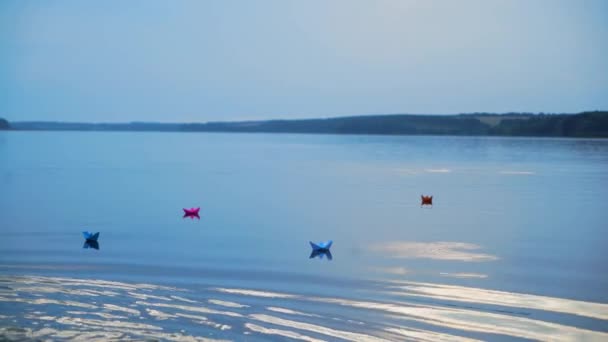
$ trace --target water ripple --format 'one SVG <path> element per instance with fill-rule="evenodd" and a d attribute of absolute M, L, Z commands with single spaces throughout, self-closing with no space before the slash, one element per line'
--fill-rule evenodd
<path fill-rule="evenodd" d="M 470 341 L 503 338 L 566 341 L 577 340 L 608 340 L 608 304 L 457 286 L 402 281 L 380 283 L 377 291 L 356 291 L 357 298 L 344 298 L 298 294 L 257 289 L 208 287 L 200 290 L 146 284 L 84 279 L 32 276 L 1 276 L 0 281 L 5 288 L 0 300 L 0 339 L 106 340 L 113 339 L 155 339 L 172 341 L 247 340 L 265 340 L 270 339 L 316 341 L 339 340 L 370 341 Z M 387 295 L 397 299 L 389 301 Z"/>

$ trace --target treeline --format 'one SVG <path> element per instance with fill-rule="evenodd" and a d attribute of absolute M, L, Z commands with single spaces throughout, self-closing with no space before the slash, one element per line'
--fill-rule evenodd
<path fill-rule="evenodd" d="M 489 134 L 493 135 L 516 136 L 546 136 L 569 137 L 608 137 L 608 112 L 601 112 L 588 112 L 575 115 L 536 115 L 528 117 L 526 120 L 510 119 L 503 120 L 500 124 L 490 129 Z"/>
<path fill-rule="evenodd" d="M 2 118 L 0 118 L 0 130 L 8 130 L 10 127 L 9 122 L 6 120 Z"/>
<path fill-rule="evenodd" d="M 11 122 L 11 130 L 67 130 L 90 131 L 160 131 L 183 132 L 255 132 L 280 133 L 365 134 L 404 135 L 426 134 L 431 135 L 475 135 L 520 136 L 583 137 L 608 137 L 608 112 L 595 111 L 576 114 L 540 114 L 518 113 L 498 114 L 480 113 L 453 115 L 413 115 L 405 114 L 360 116 L 318 119 L 253 121 L 237 122 L 180 123 L 147 123 L 143 122 L 121 123 L 75 123 L 53 122 Z"/>
<path fill-rule="evenodd" d="M 171 131 L 173 132 L 182 130 L 179 128 L 184 124 L 170 123 L 148 123 L 142 122 L 120 123 L 89 123 L 67 122 L 26 121 L 20 122 L 11 122 L 11 129 L 15 130 L 38 131 Z"/>
<path fill-rule="evenodd" d="M 484 134 L 486 126 L 477 119 L 458 116 L 416 115 L 376 115 L 372 116 L 362 116 L 320 119 L 253 121 L 249 122 L 213 122 L 201 124 L 185 124 L 180 128 L 185 131 L 247 132 L 288 133 L 315 133 L 338 134 L 371 134 L 404 135 L 426 134 L 437 135 L 475 135 Z"/>

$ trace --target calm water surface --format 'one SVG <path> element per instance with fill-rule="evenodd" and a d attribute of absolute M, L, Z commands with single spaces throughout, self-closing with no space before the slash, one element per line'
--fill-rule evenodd
<path fill-rule="evenodd" d="M 493 340 L 530 339 L 557 340 L 608 340 L 608 224 L 608 207 L 604 198 L 608 184 L 608 140 L 410 136 L 404 137 L 311 135 L 49 132 L 1 132 L 0 137 L 0 333 L 4 338 L 99 339 L 149 338 L 171 340 L 225 339 L 230 340 L 455 340 L 466 339 Z M 333 260 L 310 259 L 309 241 L 321 241 L 333 239 Z M 100 231 L 99 250 L 83 249 L 82 230 Z M 182 207 L 201 207 L 201 220 L 182 219 Z M 434 208 L 420 208 L 420 194 L 434 195 Z"/>

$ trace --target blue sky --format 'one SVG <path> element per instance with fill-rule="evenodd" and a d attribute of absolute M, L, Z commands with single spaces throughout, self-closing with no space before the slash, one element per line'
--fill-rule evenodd
<path fill-rule="evenodd" d="M 608 107 L 608 1 L 512 0 L 443 1 L 373 0 L 365 1 L 351 0 L 167 1 L 61 0 L 1 0 L 0 5 L 0 116 L 13 120 L 117 121 L 192 121 L 319 117 L 382 113 L 452 113 L 484 111 L 574 112 Z"/>

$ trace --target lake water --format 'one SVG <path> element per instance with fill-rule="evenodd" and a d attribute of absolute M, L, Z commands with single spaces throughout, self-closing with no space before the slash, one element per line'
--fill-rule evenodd
<path fill-rule="evenodd" d="M 608 140 L 464 137 L 160 133 L 63 132 L 0 132 L 0 336 L 5 338 L 98 339 L 152 338 L 171 340 L 225 339 L 230 340 L 354 340 L 358 341 L 409 340 L 608 340 L 608 202 Z M 310 242 L 331 240 L 333 260 L 310 258 Z M 99 250 L 83 249 L 83 231 L 100 232 Z M 182 218 L 182 208 L 201 206 L 201 220 Z M 434 196 L 434 207 L 420 207 L 421 194 Z"/>

